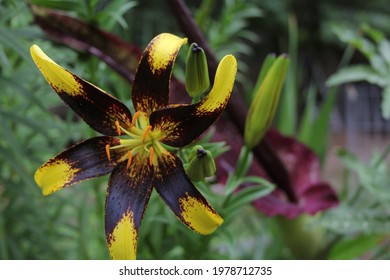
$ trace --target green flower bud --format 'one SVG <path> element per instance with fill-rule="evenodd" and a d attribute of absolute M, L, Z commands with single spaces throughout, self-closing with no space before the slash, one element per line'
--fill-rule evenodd
<path fill-rule="evenodd" d="M 276 55 L 274 54 L 268 54 L 264 60 L 257 79 L 254 89 L 253 89 L 251 98 L 253 99 L 253 98 L 255 94 L 259 89 L 266 75 L 270 69 L 272 65 L 275 61 L 276 59 Z"/>
<path fill-rule="evenodd" d="M 192 43 L 188 51 L 186 64 L 185 79 L 185 86 L 188 93 L 192 98 L 198 97 L 202 94 L 207 91 L 210 86 L 209 74 L 206 56 L 204 50 L 195 43 Z"/>
<path fill-rule="evenodd" d="M 244 137 L 245 144 L 250 148 L 255 147 L 261 139 L 271 123 L 274 117 L 278 104 L 281 91 L 287 72 L 289 61 L 288 57 L 285 55 L 281 55 L 272 62 L 271 60 L 272 65 L 267 64 L 268 71 L 265 76 L 261 74 L 259 78 L 263 80 L 260 85 L 254 93 L 254 97 L 249 109 L 246 119 Z"/>
<path fill-rule="evenodd" d="M 215 174 L 216 170 L 216 166 L 212 155 L 210 151 L 206 150 L 200 145 L 197 145 L 193 147 L 189 156 L 189 162 L 185 169 L 187 175 L 191 180 L 196 182 L 201 180 L 205 178 L 205 177 L 209 177 Z"/>

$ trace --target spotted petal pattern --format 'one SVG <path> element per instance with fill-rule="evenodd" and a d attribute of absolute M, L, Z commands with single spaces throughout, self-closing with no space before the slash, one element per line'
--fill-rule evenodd
<path fill-rule="evenodd" d="M 169 103 L 169 87 L 172 73 L 172 69 L 180 47 L 187 42 L 187 39 L 183 39 L 171 34 L 164 33 L 155 37 L 146 48 L 143 54 L 133 82 L 132 95 L 133 103 L 136 111 L 142 111 L 149 116 L 156 109 L 167 106 Z"/>
<path fill-rule="evenodd" d="M 160 127 L 165 133 L 165 137 L 160 141 L 166 144 L 176 147 L 181 147 L 189 144 L 199 136 L 212 124 L 217 120 L 225 108 L 229 100 L 232 91 L 237 70 L 237 62 L 233 55 L 228 55 L 223 58 L 218 66 L 213 87 L 209 94 L 201 101 L 192 105 L 176 105 L 153 112 L 150 118 L 150 125 Z"/>
<path fill-rule="evenodd" d="M 183 223 L 196 232 L 203 234 L 209 234 L 213 232 L 222 224 L 223 220 L 209 204 L 200 192 L 193 185 L 186 175 L 181 162 L 180 159 L 172 154 L 160 158 L 158 168 L 155 173 L 155 187 L 161 197 L 174 213 Z"/>
<path fill-rule="evenodd" d="M 100 176 L 105 175 L 111 172 L 118 161 L 122 158 L 123 154 L 118 150 L 112 153 L 109 161 L 108 159 L 105 150 L 106 145 L 115 145 L 119 144 L 119 139 L 104 136 L 102 137 L 96 137 L 77 144 L 64 151 L 53 158 L 49 160 L 38 169 L 35 174 L 35 180 L 41 189 L 44 195 L 48 195 L 63 188 L 82 181 Z"/>
<path fill-rule="evenodd" d="M 119 121 L 124 128 L 129 128 L 131 123 L 132 116 L 129 110 L 123 103 L 101 89 L 86 81 L 80 78 L 76 75 L 66 70 L 57 64 L 46 55 L 37 45 L 31 46 L 31 56 L 43 75 L 62 100 L 68 105 L 95 130 L 105 135 L 112 136 L 117 135 L 117 131 L 115 121 Z"/>
<path fill-rule="evenodd" d="M 105 218 L 106 239 L 109 248 L 110 254 L 113 259 L 136 259 L 136 254 L 138 231 L 145 209 L 150 197 L 152 189 L 153 173 L 153 168 L 149 165 L 147 161 L 143 161 L 139 157 L 134 160 L 138 163 L 128 170 L 125 163 L 119 164 L 113 171 L 110 178 L 107 192 Z"/>

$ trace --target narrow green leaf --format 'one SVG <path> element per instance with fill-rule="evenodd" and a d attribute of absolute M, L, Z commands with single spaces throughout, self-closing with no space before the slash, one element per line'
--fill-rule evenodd
<path fill-rule="evenodd" d="M 380 43 L 384 38 L 384 36 L 383 32 L 378 29 L 374 28 L 371 26 L 365 23 L 363 23 L 361 27 L 361 29 L 363 32 L 365 34 L 370 38 L 376 43 Z"/>
<path fill-rule="evenodd" d="M 384 88 L 382 99 L 381 106 L 382 115 L 384 119 L 389 120 L 390 118 L 390 86 L 388 86 Z"/>
<path fill-rule="evenodd" d="M 299 130 L 298 135 L 298 139 L 303 143 L 310 147 L 312 150 L 315 143 L 311 141 L 313 129 L 313 123 L 315 107 L 315 102 L 316 92 L 315 85 L 313 84 L 312 83 L 306 93 L 306 101 L 302 118 L 300 122 Z"/>
<path fill-rule="evenodd" d="M 330 117 L 333 109 L 337 100 L 338 89 L 334 87 L 328 91 L 325 101 L 324 101 L 314 122 L 313 128 L 311 134 L 312 135 L 311 140 L 310 146 L 317 155 L 322 159 L 324 158 L 327 146 L 329 126 Z"/>
<path fill-rule="evenodd" d="M 378 50 L 380 54 L 384 59 L 388 65 L 389 67 L 390 63 L 390 41 L 386 39 L 384 39 L 380 41 L 378 45 Z"/>
<path fill-rule="evenodd" d="M 376 160 L 368 164 L 362 162 L 353 154 L 345 150 L 340 150 L 338 154 L 342 161 L 345 166 L 349 169 L 355 172 L 358 177 L 360 185 L 369 193 L 375 197 L 379 201 L 384 201 L 387 203 L 390 199 L 390 193 L 389 189 L 390 183 L 390 178 L 388 175 L 389 170 L 385 162 L 378 165 Z"/>
<path fill-rule="evenodd" d="M 344 239 L 334 245 L 331 250 L 327 258 L 331 260 L 348 260 L 357 259 L 367 252 L 371 249 L 379 245 L 384 236 L 378 235 L 367 235 L 369 236 L 362 235 L 364 236 L 359 236 L 355 238 L 349 239 Z"/>
<path fill-rule="evenodd" d="M 78 3 L 74 0 L 53 0 L 49 1 L 45 0 L 32 0 L 31 2 L 37 5 L 44 7 L 62 10 L 69 11 L 74 11 L 74 10 Z"/>
<path fill-rule="evenodd" d="M 381 86 L 385 86 L 388 82 L 387 81 L 387 77 L 382 76 L 375 71 L 368 65 L 354 65 L 352 66 L 345 67 L 341 69 L 334 74 L 330 76 L 326 83 L 330 87 L 352 82 L 365 81 Z"/>
<path fill-rule="evenodd" d="M 15 35 L 11 33 L 9 29 L 4 28 L 0 28 L 0 44 L 8 47 L 15 51 L 16 53 L 26 61 L 33 65 L 33 63 L 30 57 L 28 50 L 18 39 L 13 36 Z"/>
<path fill-rule="evenodd" d="M 320 225 L 329 230 L 343 235 L 348 234 L 387 234 L 390 230 L 390 219 L 387 213 L 380 209 L 357 208 L 346 205 L 326 211 L 319 221 Z"/>
<path fill-rule="evenodd" d="M 238 161 L 237 161 L 235 173 L 236 178 L 240 178 L 244 176 L 248 170 L 252 162 L 253 156 L 253 155 L 250 149 L 244 145 L 241 149 L 241 150 Z"/>
<path fill-rule="evenodd" d="M 382 76 L 385 77 L 387 77 L 389 69 L 388 68 L 388 64 L 387 66 L 386 62 L 383 57 L 375 53 L 371 58 L 370 60 L 370 64 L 373 70 L 374 70 Z"/>
<path fill-rule="evenodd" d="M 297 84 L 299 71 L 298 70 L 298 28 L 296 19 L 293 15 L 289 15 L 289 45 L 288 54 L 290 59 L 290 63 L 283 91 L 281 95 L 280 100 L 278 120 L 277 126 L 282 133 L 287 135 L 291 135 L 295 132 L 297 120 L 296 121 L 297 113 L 297 102 L 298 88 Z"/>
<path fill-rule="evenodd" d="M 359 34 L 348 43 L 350 43 L 358 50 L 365 55 L 368 60 L 369 60 L 373 57 L 372 56 L 376 54 L 376 47 L 373 42 L 368 39 L 363 37 Z"/>
<path fill-rule="evenodd" d="M 267 195 L 273 191 L 274 187 L 271 183 L 262 178 L 256 177 L 244 177 L 244 182 L 256 183 L 256 185 L 244 188 L 237 192 L 236 194 L 232 195 L 230 199 L 226 201 L 226 212 L 228 213 L 232 211 L 235 211 L 243 206 L 248 204 L 258 199 Z"/>

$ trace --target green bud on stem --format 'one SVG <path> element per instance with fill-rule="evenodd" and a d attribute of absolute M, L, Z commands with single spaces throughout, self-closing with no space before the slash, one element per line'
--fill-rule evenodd
<path fill-rule="evenodd" d="M 189 162 L 185 169 L 187 175 L 191 180 L 196 182 L 201 180 L 205 178 L 205 177 L 209 177 L 215 174 L 216 170 L 216 166 L 212 155 L 210 151 L 206 150 L 200 145 L 197 145 L 193 147 L 189 156 Z"/>
<path fill-rule="evenodd" d="M 188 93 L 192 98 L 198 97 L 208 90 L 210 86 L 210 82 L 207 61 L 206 56 L 204 50 L 195 43 L 192 43 L 189 48 L 187 56 L 185 76 L 185 86 Z"/>
<path fill-rule="evenodd" d="M 245 144 L 250 148 L 256 147 L 271 123 L 274 117 L 277 108 L 282 87 L 286 76 L 289 63 L 289 58 L 285 55 L 281 55 L 276 58 L 269 57 L 263 65 L 260 77 L 261 83 L 256 90 L 246 118 L 244 137 Z M 264 67 L 269 69 L 264 76 Z"/>

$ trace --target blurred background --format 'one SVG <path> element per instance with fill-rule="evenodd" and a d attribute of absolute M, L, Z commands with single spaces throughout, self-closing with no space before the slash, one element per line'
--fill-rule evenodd
<path fill-rule="evenodd" d="M 329 232 L 329 254 L 323 258 L 386 258 L 390 256 L 388 237 L 390 230 L 390 208 L 387 203 L 390 199 L 389 161 L 390 115 L 390 42 L 390 7 L 387 0 L 359 0 L 288 0 L 258 1 L 254 0 L 196 1 L 185 1 L 218 60 L 227 53 L 233 53 L 239 61 L 239 72 L 236 85 L 245 100 L 249 102 L 263 60 L 268 53 L 288 53 L 291 60 L 290 68 L 274 125 L 281 133 L 297 138 L 315 152 L 320 161 L 322 177 L 333 185 L 340 197 L 341 208 L 320 218 L 318 224 Z M 94 131 L 76 118 L 72 112 L 65 107 L 40 74 L 29 55 L 29 47 L 37 43 L 51 58 L 71 71 L 111 93 L 131 107 L 131 87 L 129 83 L 98 58 L 75 50 L 50 38 L 35 21 L 26 1 L 0 0 L 0 259 L 109 259 L 104 236 L 104 206 L 107 177 L 88 181 L 45 198 L 33 179 L 35 170 L 43 163 L 70 145 L 95 135 Z M 272 222 L 254 211 L 249 204 L 245 212 L 249 218 L 237 220 L 226 235 L 212 242 L 207 256 L 183 240 L 201 243 L 205 240 L 192 235 L 180 241 L 181 236 L 174 232 L 176 228 L 182 229 L 161 202 L 153 197 L 156 203 L 149 207 L 141 228 L 139 258 L 149 259 L 196 258 L 280 259 L 293 258 L 286 250 Z M 86 0 L 78 1 L 36 0 L 30 2 L 38 6 L 54 9 L 114 34 L 142 50 L 157 33 L 165 32 L 185 36 L 171 6 L 173 1 Z M 183 64 L 179 62 L 174 76 L 183 80 Z M 354 211 L 362 208 L 371 210 L 363 213 Z M 343 250 L 351 253 L 346 256 L 341 254 Z M 355 193 L 360 187 L 364 191 Z"/>

